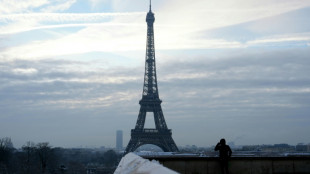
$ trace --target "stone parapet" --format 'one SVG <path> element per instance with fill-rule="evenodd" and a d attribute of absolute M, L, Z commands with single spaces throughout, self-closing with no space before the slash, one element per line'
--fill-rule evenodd
<path fill-rule="evenodd" d="M 310 157 L 301 156 L 303 157 L 232 157 L 229 162 L 229 168 L 230 174 L 310 174 Z M 158 156 L 156 157 L 143 157 L 152 160 L 156 160 L 166 167 L 183 174 L 220 174 L 220 168 L 217 157 L 180 157 L 166 156 L 162 157 Z"/>

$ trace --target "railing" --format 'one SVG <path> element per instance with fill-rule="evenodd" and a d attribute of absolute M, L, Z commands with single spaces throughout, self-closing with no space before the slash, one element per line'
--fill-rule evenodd
<path fill-rule="evenodd" d="M 158 133 L 158 130 L 156 129 L 143 129 L 143 132 L 148 133 Z"/>
<path fill-rule="evenodd" d="M 134 133 L 171 133 L 171 129 L 160 130 L 156 129 L 139 129 L 141 130 L 137 129 L 132 129 L 131 132 Z"/>

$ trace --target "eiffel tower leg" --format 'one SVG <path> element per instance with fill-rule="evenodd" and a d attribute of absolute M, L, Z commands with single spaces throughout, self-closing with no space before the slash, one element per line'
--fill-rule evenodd
<path fill-rule="evenodd" d="M 145 109 L 141 106 L 140 109 L 138 117 L 136 124 L 135 129 L 139 129 L 142 130 L 144 128 L 146 113 Z"/>
<path fill-rule="evenodd" d="M 165 121 L 163 113 L 160 106 L 158 106 L 158 107 L 154 112 L 154 119 L 156 127 L 156 129 L 160 130 L 161 129 L 168 129 Z"/>
<path fill-rule="evenodd" d="M 135 139 L 131 138 L 127 146 L 123 155 L 124 157 L 127 153 L 135 151 L 137 147 L 138 142 L 137 139 Z"/>
<path fill-rule="evenodd" d="M 176 145 L 174 141 L 170 135 L 169 137 L 165 137 L 163 141 L 165 142 L 166 146 L 169 150 L 167 151 L 172 152 L 179 152 L 179 150 Z"/>

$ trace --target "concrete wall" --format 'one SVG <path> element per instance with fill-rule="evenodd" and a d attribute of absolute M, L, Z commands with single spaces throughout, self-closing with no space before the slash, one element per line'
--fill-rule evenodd
<path fill-rule="evenodd" d="M 230 174 L 310 174 L 310 157 L 232 157 L 229 163 L 229 168 Z M 216 157 L 212 157 L 144 157 L 151 160 L 154 159 L 158 161 L 165 166 L 180 173 L 185 174 L 220 174 L 220 167 Z"/>

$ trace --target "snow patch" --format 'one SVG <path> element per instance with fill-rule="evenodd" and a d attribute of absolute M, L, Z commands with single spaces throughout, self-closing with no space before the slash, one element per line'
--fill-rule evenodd
<path fill-rule="evenodd" d="M 117 168 L 114 173 L 115 174 L 156 174 L 160 173 L 161 174 L 178 174 L 178 173 L 161 165 L 158 161 L 154 160 L 150 161 L 132 153 L 128 153 L 127 155 L 122 158 Z"/>

